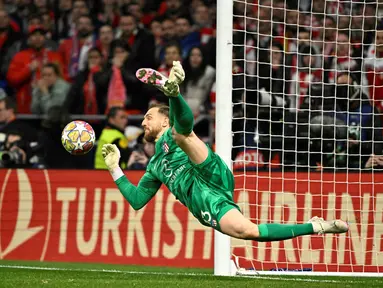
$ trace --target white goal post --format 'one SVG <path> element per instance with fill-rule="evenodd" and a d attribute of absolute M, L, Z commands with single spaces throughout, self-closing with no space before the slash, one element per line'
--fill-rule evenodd
<path fill-rule="evenodd" d="M 292 1 L 272 0 L 217 0 L 216 67 L 216 118 L 215 137 L 216 151 L 234 172 L 236 185 L 234 199 L 246 217 L 257 223 L 282 223 L 287 224 L 304 223 L 314 216 L 330 219 L 340 218 L 350 223 L 350 232 L 339 235 L 316 235 L 300 237 L 290 240 L 267 243 L 237 240 L 215 231 L 214 250 L 214 275 L 233 275 L 350 276 L 373 277 L 383 276 L 383 53 L 383 1 L 341 0 L 296 0 Z M 233 74 L 243 78 L 239 88 Z M 232 112 L 235 106 L 243 107 L 240 113 Z M 243 89 L 240 99 L 234 94 Z"/>
<path fill-rule="evenodd" d="M 216 65 L 216 92 L 218 96 L 216 100 L 216 151 L 230 168 L 232 165 L 231 155 L 232 145 L 232 131 L 231 127 L 232 123 L 232 51 L 233 47 L 232 39 L 233 23 L 231 20 L 233 17 L 233 0 L 225 0 L 223 1 L 217 1 L 217 29 L 216 40 L 217 38 L 216 51 L 217 58 Z M 215 231 L 214 250 L 214 275 L 231 275 L 231 251 L 230 238 L 222 233 Z"/>

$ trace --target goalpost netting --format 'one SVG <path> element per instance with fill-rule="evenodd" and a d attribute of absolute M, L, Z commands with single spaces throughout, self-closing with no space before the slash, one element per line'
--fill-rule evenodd
<path fill-rule="evenodd" d="M 284 241 L 264 243 L 231 239 L 231 256 L 241 274 L 264 273 L 281 273 L 288 271 L 303 273 L 354 273 L 383 272 L 383 175 L 380 171 L 383 166 L 382 125 L 383 113 L 383 31 L 382 27 L 383 1 L 339 0 L 330 1 L 292 0 L 233 0 L 233 65 L 232 82 L 233 112 L 233 145 L 232 162 L 236 182 L 235 199 L 246 216 L 256 223 L 304 223 L 314 216 L 330 219 L 340 218 L 349 222 L 350 230 L 347 234 L 318 236 L 306 236 Z"/>

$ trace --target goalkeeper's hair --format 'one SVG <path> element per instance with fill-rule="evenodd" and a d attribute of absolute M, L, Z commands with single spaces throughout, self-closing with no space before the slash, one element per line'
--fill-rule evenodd
<path fill-rule="evenodd" d="M 169 110 L 170 112 L 169 106 L 165 105 L 166 104 L 155 103 L 151 105 L 150 105 L 149 109 L 156 108 L 158 108 L 158 112 L 164 115 L 169 118 Z"/>

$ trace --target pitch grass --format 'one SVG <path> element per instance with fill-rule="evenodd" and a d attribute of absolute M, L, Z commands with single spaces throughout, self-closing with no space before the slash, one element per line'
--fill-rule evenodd
<path fill-rule="evenodd" d="M 174 287 L 200 287 L 204 288 L 217 287 L 223 288 L 232 287 L 255 287 L 259 288 L 274 287 L 298 288 L 307 287 L 369 287 L 383 287 L 383 278 L 319 277 L 292 276 L 286 277 L 279 276 L 261 277 L 217 277 L 212 275 L 213 271 L 209 269 L 180 269 L 165 267 L 152 267 L 90 264 L 41 262 L 9 261 L 1 260 L 0 265 L 0 287 L 15 287 L 19 288 L 30 287 L 109 287 L 129 287 L 150 288 L 159 287 L 163 288 Z"/>

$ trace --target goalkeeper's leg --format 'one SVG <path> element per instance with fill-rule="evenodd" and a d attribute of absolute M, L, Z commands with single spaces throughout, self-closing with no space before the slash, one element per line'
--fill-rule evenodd
<path fill-rule="evenodd" d="M 333 234 L 343 233 L 347 232 L 349 228 L 347 223 L 341 220 L 326 221 L 322 218 L 314 217 L 308 223 L 300 224 L 284 224 L 270 223 L 257 225 L 245 217 L 241 212 L 236 209 L 231 209 L 220 219 L 219 223 L 221 232 L 230 236 L 241 239 L 249 240 L 253 240 L 261 242 L 266 242 L 286 240 L 305 235 L 334 233 Z"/>
<path fill-rule="evenodd" d="M 179 61 L 174 61 L 173 66 L 168 79 L 157 71 L 150 69 L 139 69 L 136 75 L 142 82 L 153 85 L 163 92 L 167 96 L 169 97 L 170 115 L 169 114 L 170 121 L 173 131 L 173 136 L 177 144 L 189 157 L 192 162 L 196 164 L 204 163 L 208 156 L 208 149 L 203 141 L 199 139 L 195 133 L 193 132 L 194 118 L 192 111 L 179 92 L 179 85 L 183 82 L 185 75 L 182 67 Z"/>

